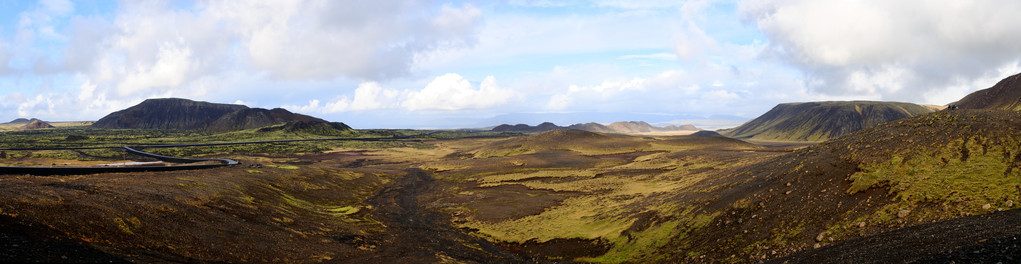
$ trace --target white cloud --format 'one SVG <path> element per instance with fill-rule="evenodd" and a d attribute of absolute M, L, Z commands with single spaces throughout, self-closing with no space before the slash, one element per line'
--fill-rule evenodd
<path fill-rule="evenodd" d="M 122 109 L 141 101 L 107 101 L 105 96 L 91 96 L 93 87 L 87 83 L 81 86 L 82 91 L 78 94 L 51 92 L 37 93 L 30 95 L 26 95 L 16 92 L 0 95 L 0 109 L 8 110 L 14 113 L 19 117 L 27 117 L 38 118 L 49 121 L 65 121 L 86 120 L 78 118 L 90 116 L 100 116 L 110 113 L 109 109 Z M 88 97 L 89 99 L 82 102 L 81 97 Z"/>
<path fill-rule="evenodd" d="M 887 100 L 917 101 L 919 94 L 953 93 L 960 94 L 959 89 L 972 91 L 986 87 L 965 87 L 975 80 L 997 73 L 997 69 L 1016 64 L 1021 57 L 1021 28 L 1012 26 L 1016 16 L 1021 10 L 1021 2 L 1003 1 L 956 1 L 935 3 L 923 0 L 895 1 L 868 0 L 864 1 L 757 0 L 741 2 L 740 9 L 745 19 L 755 22 L 770 39 L 768 55 L 794 65 L 806 74 L 806 85 L 815 91 L 832 95 L 855 95 L 877 96 Z M 935 101 L 939 96 L 929 96 L 926 103 L 944 104 L 948 101 Z"/>
<path fill-rule="evenodd" d="M 407 99 L 400 104 L 408 110 L 455 110 L 488 108 L 503 105 L 514 99 L 517 95 L 511 90 L 502 88 L 498 86 L 493 76 L 486 77 L 480 84 L 478 89 L 474 88 L 470 82 L 457 74 L 450 73 L 437 77 L 423 89 L 419 91 L 411 91 L 407 93 Z"/>
<path fill-rule="evenodd" d="M 394 108 L 397 104 L 399 92 L 392 89 L 385 89 L 375 82 L 363 82 L 355 89 L 353 99 L 345 95 L 341 95 L 322 105 L 320 100 L 316 99 L 310 100 L 308 105 L 300 106 L 295 106 L 289 105 L 284 107 L 298 112 L 315 113 L 334 113 L 350 111 L 356 111 L 386 109 Z"/>
<path fill-rule="evenodd" d="M 128 68 L 123 77 L 117 85 L 116 94 L 121 97 L 125 97 L 132 96 L 141 91 L 145 91 L 151 89 L 156 89 L 163 90 L 176 88 L 183 84 L 192 73 L 195 68 L 191 65 L 196 62 L 192 57 L 191 49 L 185 46 L 172 43 L 164 43 L 160 45 L 158 52 L 155 57 L 156 61 L 150 65 L 139 65 L 133 69 Z"/>
<path fill-rule="evenodd" d="M 199 2 L 189 7 L 175 7 L 165 2 L 122 2 L 110 17 L 74 15 L 74 4 L 65 0 L 46 0 L 19 15 L 18 29 L 12 43 L 0 37 L 0 75 L 22 72 L 44 79 L 52 78 L 46 74 L 69 74 L 77 84 L 60 86 L 58 91 L 74 89 L 73 96 L 63 96 L 60 92 L 37 89 L 18 113 L 26 115 L 46 115 L 51 108 L 58 112 L 70 112 L 74 105 L 112 107 L 140 101 L 146 98 L 171 96 L 203 99 L 238 100 L 236 94 L 251 91 L 251 80 L 273 82 L 282 86 L 323 86 L 314 82 L 332 83 L 385 81 L 412 76 L 412 65 L 418 55 L 438 49 L 456 49 L 473 46 L 483 13 L 470 4 L 437 5 L 433 2 L 412 0 L 362 1 L 330 1 L 324 0 L 236 2 L 219 1 Z M 376 101 L 397 96 L 396 92 L 358 88 L 352 101 L 322 101 L 318 108 L 340 111 L 372 109 L 385 106 Z M 57 97 L 70 99 L 58 105 Z M 99 112 L 117 111 L 109 107 Z M 56 46 L 53 51 L 39 48 Z M 49 102 L 54 106 L 40 107 Z M 297 92 L 292 89 L 281 93 Z"/>
<path fill-rule="evenodd" d="M 361 83 L 355 91 L 354 98 L 350 105 L 350 110 L 365 110 L 378 109 L 390 107 L 399 94 L 396 90 L 386 89 L 382 88 L 378 83 L 373 82 Z"/>
<path fill-rule="evenodd" d="M 511 90 L 499 87 L 493 76 L 486 77 L 477 88 L 461 76 L 452 72 L 433 79 L 430 83 L 420 90 L 409 89 L 401 91 L 385 88 L 374 82 L 362 82 L 354 91 L 353 98 L 346 95 L 341 95 L 324 103 L 317 99 L 310 100 L 308 104 L 300 106 L 288 105 L 283 107 L 299 112 L 318 113 L 336 113 L 354 111 L 393 109 L 420 110 L 442 110 L 449 111 L 469 109 L 482 109 L 500 106 L 509 103 L 519 96 Z"/>
<path fill-rule="evenodd" d="M 17 108 L 17 112 L 19 116 L 27 116 L 33 113 L 37 114 L 50 115 L 54 114 L 54 106 L 52 98 L 41 95 L 36 95 L 28 98 L 19 104 Z"/>
<path fill-rule="evenodd" d="M 684 29 L 676 32 L 674 49 L 680 59 L 687 60 L 703 57 L 707 54 L 718 50 L 718 45 L 715 39 L 709 36 L 698 26 L 693 21 L 688 21 L 687 25 Z"/>
<path fill-rule="evenodd" d="M 515 0 L 445 4 L 434 1 L 398 0 L 373 1 L 315 0 L 241 2 L 203 1 L 186 8 L 162 2 L 124 1 L 113 14 L 74 15 L 75 6 L 66 0 L 45 0 L 12 19 L 21 26 L 0 36 L 0 86 L 13 87 L 1 93 L 0 111 L 33 117 L 62 116 L 94 118 L 151 97 L 174 96 L 210 101 L 262 103 L 261 107 L 286 105 L 296 111 L 351 117 L 408 115 L 454 118 L 519 111 L 683 113 L 720 113 L 754 117 L 779 102 L 860 99 L 947 103 L 1021 70 L 1021 29 L 1011 26 L 1021 3 L 982 0 L 933 4 L 921 1 L 850 1 L 754 0 L 739 2 L 739 14 L 732 11 L 734 5 L 710 0 L 674 1 L 571 1 Z"/>
<path fill-rule="evenodd" d="M 231 25 L 225 29 L 237 34 L 254 66 L 267 71 L 275 77 L 293 79 L 317 78 L 322 79 L 344 76 L 377 81 L 406 76 L 414 57 L 419 53 L 442 47 L 460 47 L 470 45 L 474 42 L 475 28 L 481 20 L 481 11 L 467 3 L 461 7 L 443 6 L 435 15 L 421 10 L 429 10 L 428 2 L 409 0 L 375 1 L 309 1 L 262 2 L 248 3 L 217 1 L 211 2 L 207 12 L 216 19 Z"/>
<path fill-rule="evenodd" d="M 661 73 L 652 78 L 633 78 L 628 80 L 616 81 L 605 81 L 597 85 L 584 86 L 578 85 L 569 85 L 566 91 L 552 95 L 547 103 L 545 107 L 550 110 L 564 110 L 570 108 L 576 101 L 580 101 L 586 104 L 604 104 L 614 100 L 619 99 L 622 95 L 630 93 L 632 94 L 643 93 L 650 89 L 657 93 L 674 93 L 679 91 L 685 94 L 690 94 L 698 89 L 698 85 L 683 86 L 687 82 L 684 71 L 673 70 L 669 70 Z"/>

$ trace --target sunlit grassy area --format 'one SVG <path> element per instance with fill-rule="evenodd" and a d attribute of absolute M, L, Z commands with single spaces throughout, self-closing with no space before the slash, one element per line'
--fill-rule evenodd
<path fill-rule="evenodd" d="M 540 243 L 556 239 L 586 239 L 609 244 L 609 251 L 602 255 L 577 260 L 612 263 L 630 261 L 656 261 L 665 257 L 657 250 L 670 241 L 707 225 L 715 214 L 695 209 L 701 201 L 668 198 L 680 193 L 692 192 L 696 184 L 727 169 L 748 163 L 715 156 L 714 151 L 726 153 L 758 150 L 758 146 L 724 140 L 712 142 L 705 138 L 677 137 L 643 138 L 604 135 L 578 131 L 580 138 L 559 140 L 567 135 L 550 133 L 506 140 L 475 148 L 460 148 L 464 159 L 431 162 L 422 166 L 441 172 L 439 177 L 477 183 L 481 193 L 507 186 L 524 186 L 532 190 L 544 190 L 567 194 L 569 198 L 534 215 L 499 221 L 467 219 L 462 226 L 478 230 L 479 234 L 494 240 L 517 243 L 534 242 Z M 477 210 L 486 204 L 477 204 L 460 210 Z M 522 196 L 520 203 L 529 204 L 529 196 Z M 471 173 L 481 166 L 487 169 Z"/>

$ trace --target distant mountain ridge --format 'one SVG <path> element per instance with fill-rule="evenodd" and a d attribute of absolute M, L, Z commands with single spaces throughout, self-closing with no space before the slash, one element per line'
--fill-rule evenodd
<path fill-rule="evenodd" d="M 31 123 L 29 122 L 40 120 L 36 118 L 27 119 L 25 118 L 18 118 L 6 123 L 9 124 L 24 124 Z"/>
<path fill-rule="evenodd" d="M 260 108 L 252 108 L 242 105 L 213 103 L 177 98 L 164 98 L 160 99 L 148 99 L 137 105 L 110 114 L 93 123 L 91 127 L 114 129 L 166 129 L 189 130 L 203 130 L 215 132 L 224 132 L 265 127 L 280 124 L 302 123 L 301 127 L 314 127 L 314 124 L 331 124 L 325 120 L 305 115 L 293 113 L 285 109 L 277 108 L 269 110 Z M 327 127 L 350 130 L 348 126 L 341 123 Z"/>
<path fill-rule="evenodd" d="M 971 93 L 960 100 L 950 104 L 962 109 L 993 109 L 1021 111 L 1021 74 L 1016 74 L 1000 81 L 991 87 Z"/>
<path fill-rule="evenodd" d="M 513 125 L 503 124 L 493 128 L 492 131 L 501 132 L 524 132 L 528 133 L 541 132 L 556 130 L 569 129 L 566 127 L 562 127 L 554 124 L 550 122 L 545 122 L 536 126 L 532 126 L 525 124 L 521 124 Z"/>
<path fill-rule="evenodd" d="M 831 101 L 825 102 L 788 103 L 778 105 L 761 116 L 735 128 L 723 131 L 723 134 L 730 137 L 774 141 L 822 141 L 844 135 L 890 121 L 922 114 L 933 112 L 932 109 L 915 104 L 898 102 L 852 101 Z"/>
<path fill-rule="evenodd" d="M 608 125 L 604 125 L 597 123 L 591 123 L 575 124 L 568 126 L 559 126 L 549 122 L 545 122 L 535 126 L 531 126 L 524 124 L 511 125 L 505 124 L 493 128 L 492 131 L 503 132 L 519 132 L 532 133 L 556 130 L 573 129 L 582 130 L 591 132 L 610 133 L 621 133 L 626 134 L 656 132 L 687 131 L 696 131 L 701 130 L 691 124 L 679 126 L 673 125 L 662 127 L 657 127 L 642 121 L 628 121 L 626 122 L 615 122 Z"/>

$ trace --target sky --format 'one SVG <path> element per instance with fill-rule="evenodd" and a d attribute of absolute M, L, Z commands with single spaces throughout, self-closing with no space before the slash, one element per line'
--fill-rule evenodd
<path fill-rule="evenodd" d="M 442 1 L 417 0 L 157 1 L 0 1 L 0 121 L 31 117 L 54 121 L 92 121 L 147 99 L 171 97 L 289 110 L 361 128 L 479 128 L 501 124 L 553 122 L 563 125 L 588 122 L 644 121 L 656 124 L 689 124 L 711 129 L 735 126 L 756 117 L 780 103 L 831 100 L 876 100 L 945 105 L 1021 71 L 1021 29 L 1013 18 L 1021 12 L 1021 1 L 839 0 L 658 1 L 654 0 L 556 1 L 552 0 Z"/>

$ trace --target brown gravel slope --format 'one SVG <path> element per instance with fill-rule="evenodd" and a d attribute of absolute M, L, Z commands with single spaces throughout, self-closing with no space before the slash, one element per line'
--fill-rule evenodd
<path fill-rule="evenodd" d="M 992 87 L 974 92 L 968 95 L 957 102 L 951 104 L 959 107 L 962 109 L 991 109 L 1014 110 L 1021 110 L 1021 74 L 1017 74 L 1006 78 L 1000 81 Z"/>
<path fill-rule="evenodd" d="M 787 256 L 797 252 L 907 227 L 966 216 L 993 212 L 998 208 L 1016 208 L 1020 189 L 1019 172 L 1021 165 L 1021 113 L 1014 111 L 990 110 L 949 110 L 886 123 L 744 168 L 733 175 L 721 175 L 701 183 L 704 189 L 718 189 L 701 210 L 722 213 L 706 227 L 674 240 L 664 248 L 687 253 L 670 259 L 676 262 L 737 262 L 758 261 Z M 867 172 L 895 177 L 879 179 L 874 184 L 856 184 L 853 177 Z M 898 168 L 882 174 L 888 168 Z"/>

